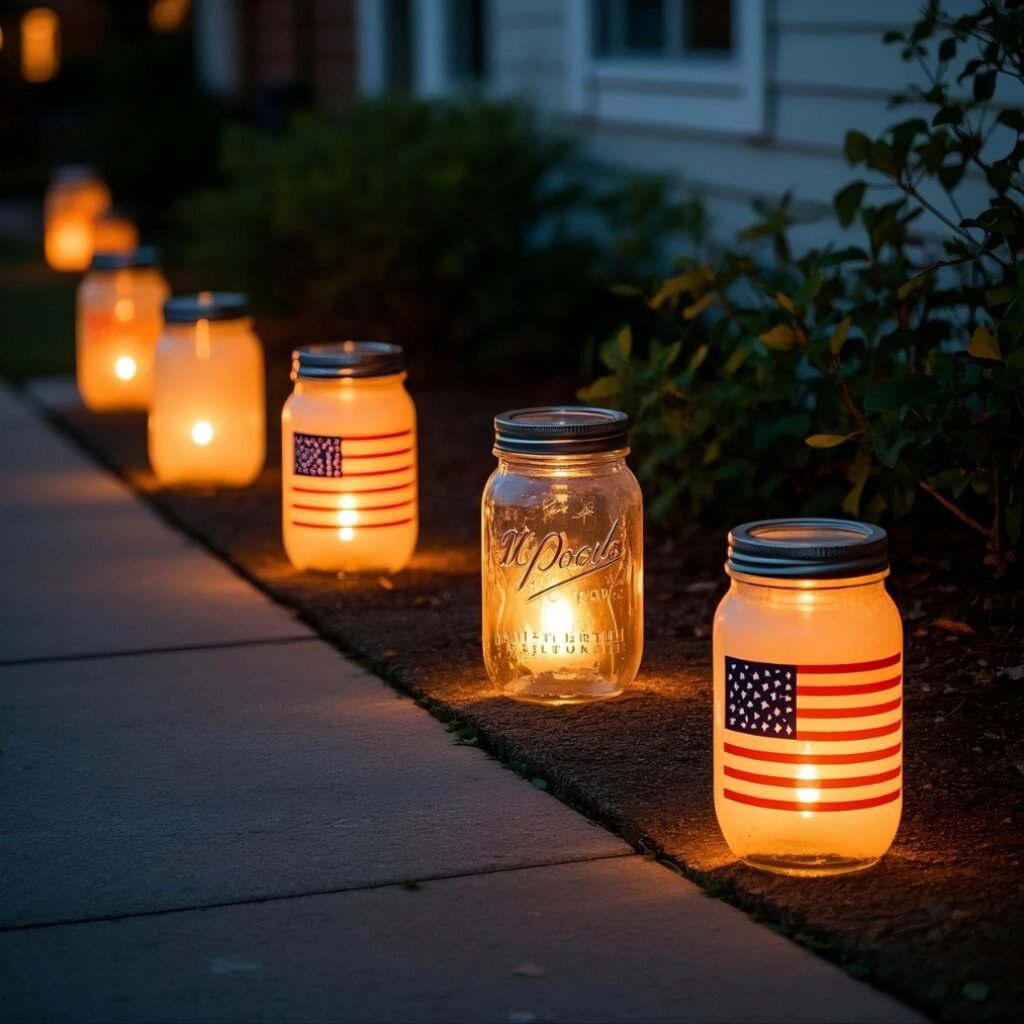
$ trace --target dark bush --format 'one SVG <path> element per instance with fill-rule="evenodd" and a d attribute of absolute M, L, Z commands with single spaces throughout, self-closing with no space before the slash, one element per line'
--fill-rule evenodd
<path fill-rule="evenodd" d="M 222 155 L 223 185 L 193 197 L 183 211 L 189 230 L 188 260 L 218 286 L 245 287 L 268 308 L 298 315 L 324 333 L 379 335 L 405 343 L 439 368 L 508 366 L 515 363 L 571 366 L 589 332 L 608 330 L 617 310 L 597 286 L 623 274 L 627 254 L 641 274 L 668 233 L 689 228 L 697 211 L 693 203 L 672 204 L 665 183 L 651 180 L 595 186 L 573 159 L 573 148 L 566 140 L 540 130 L 527 108 L 472 99 L 426 102 L 398 98 L 362 103 L 340 118 L 311 114 L 298 117 L 282 137 L 238 127 L 229 130 Z"/>
<path fill-rule="evenodd" d="M 1024 85 L 1024 5 L 984 1 L 975 13 L 954 20 L 930 3 L 912 33 L 889 37 L 928 70 L 932 85 L 894 100 L 931 107 L 931 117 L 905 120 L 874 140 L 854 131 L 846 135 L 846 157 L 870 173 L 839 191 L 834 204 L 839 225 L 859 228 L 862 244 L 792 256 L 786 234 L 794 219 L 789 198 L 744 234 L 745 243 L 769 242 L 773 258 L 763 259 L 747 245 L 703 263 L 688 260 L 647 299 L 646 312 L 656 317 L 635 346 L 628 327 L 602 348 L 609 373 L 582 393 L 588 399 L 614 402 L 634 413 L 640 475 L 651 486 L 653 515 L 736 519 L 740 515 L 842 512 L 875 520 L 941 507 L 984 541 L 987 561 L 1001 572 L 1020 552 L 1024 506 L 1024 210 L 1024 112 L 1001 100 L 1001 90 Z M 956 193 L 965 176 L 989 185 L 984 208 L 962 211 Z M 946 230 L 941 249 L 919 232 L 925 220 L 931 233 Z"/>

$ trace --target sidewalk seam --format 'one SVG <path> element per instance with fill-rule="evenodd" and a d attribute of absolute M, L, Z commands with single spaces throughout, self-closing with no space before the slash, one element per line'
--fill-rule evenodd
<path fill-rule="evenodd" d="M 145 648 L 134 650 L 91 652 L 76 654 L 31 657 L 18 659 L 0 659 L 0 668 L 41 665 L 57 663 L 167 654 L 225 650 L 258 646 L 271 646 L 315 642 L 324 643 L 323 637 L 312 633 L 307 636 L 284 637 L 188 644 L 177 646 Z"/>
<path fill-rule="evenodd" d="M 354 886 L 250 897 L 192 905 L 85 917 L 63 920 L 30 922 L 0 926 L 0 935 L 54 928 L 116 922 L 205 911 L 306 899 L 391 888 L 405 887 L 405 882 L 399 879 Z M 636 852 L 628 848 L 621 853 L 496 868 L 488 870 L 469 871 L 422 876 L 412 879 L 417 885 L 558 867 L 640 857 Z"/>

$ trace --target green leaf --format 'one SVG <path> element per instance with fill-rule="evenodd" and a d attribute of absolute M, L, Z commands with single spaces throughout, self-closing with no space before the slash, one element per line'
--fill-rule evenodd
<path fill-rule="evenodd" d="M 781 292 L 776 290 L 775 295 L 776 301 L 781 308 L 794 315 L 798 312 L 797 307 L 793 300 Z"/>
<path fill-rule="evenodd" d="M 946 64 L 955 58 L 957 50 L 957 42 L 955 38 L 951 36 L 944 39 L 939 46 L 939 59 Z"/>
<path fill-rule="evenodd" d="M 1018 296 L 1018 290 L 1012 286 L 1002 286 L 993 289 L 986 293 L 986 299 L 987 303 L 990 307 L 1006 305 L 1014 301 Z"/>
<path fill-rule="evenodd" d="M 1008 368 L 1015 370 L 1020 370 L 1024 369 L 1024 348 L 1021 348 L 1010 356 L 1007 362 Z"/>
<path fill-rule="evenodd" d="M 932 267 L 906 282 L 897 290 L 897 298 L 900 300 L 906 299 L 912 292 L 920 288 L 930 279 L 936 269 Z"/>
<path fill-rule="evenodd" d="M 864 409 L 870 412 L 883 412 L 896 410 L 913 405 L 918 406 L 929 404 L 939 397 L 942 390 L 933 377 L 921 374 L 905 374 L 890 379 L 868 391 L 864 400 Z"/>
<path fill-rule="evenodd" d="M 766 344 L 769 348 L 777 350 L 784 350 L 793 348 L 797 343 L 797 337 L 792 327 L 783 324 L 779 324 L 759 336 L 760 340 Z"/>
<path fill-rule="evenodd" d="M 978 981 L 969 981 L 962 987 L 961 994 L 966 998 L 975 1002 L 984 1002 L 988 997 L 990 993 L 990 986 L 986 983 Z"/>
<path fill-rule="evenodd" d="M 850 131 L 846 133 L 844 144 L 844 153 L 847 160 L 852 166 L 865 162 L 870 154 L 872 143 L 868 136 L 858 131 Z"/>
<path fill-rule="evenodd" d="M 830 341 L 830 350 L 833 355 L 838 355 L 841 351 L 846 341 L 848 333 L 852 323 L 852 318 L 848 316 L 841 321 L 836 327 Z"/>
<path fill-rule="evenodd" d="M 994 94 L 996 82 L 996 71 L 988 71 L 976 75 L 974 79 L 973 94 L 975 100 L 981 102 L 991 99 Z"/>
<path fill-rule="evenodd" d="M 871 456 L 865 449 L 861 448 L 846 475 L 848 481 L 852 483 L 852 487 L 843 500 L 842 509 L 854 518 L 859 517 L 861 502 L 865 485 L 871 474 L 872 464 Z"/>
<path fill-rule="evenodd" d="M 620 330 L 616 337 L 616 344 L 619 352 L 623 358 L 628 359 L 631 355 L 633 343 L 631 326 L 627 325 Z"/>
<path fill-rule="evenodd" d="M 726 361 L 722 368 L 722 373 L 727 377 L 732 377 L 743 364 L 751 354 L 751 350 L 741 346 L 734 350 Z"/>
<path fill-rule="evenodd" d="M 703 364 L 709 352 L 709 345 L 703 344 L 695 351 L 688 365 L 689 372 L 694 372 Z"/>
<path fill-rule="evenodd" d="M 985 325 L 978 325 L 972 334 L 967 349 L 969 354 L 980 359 L 1002 361 L 1002 355 L 997 341 Z"/>
<path fill-rule="evenodd" d="M 1003 111 L 997 117 L 998 122 L 1009 127 L 1018 132 L 1024 132 L 1024 110 L 1017 108 Z"/>
<path fill-rule="evenodd" d="M 685 292 L 696 293 L 714 280 L 714 275 L 710 268 L 702 265 L 689 269 L 678 275 L 663 282 L 659 290 L 649 302 L 650 307 L 656 309 L 671 299 Z"/>
<path fill-rule="evenodd" d="M 850 434 L 843 435 L 837 434 L 826 433 L 811 435 L 805 439 L 805 444 L 813 448 L 824 449 L 835 447 L 843 443 L 856 435 Z"/>
<path fill-rule="evenodd" d="M 599 378 L 590 385 L 579 389 L 576 394 L 580 399 L 589 400 L 607 398 L 618 394 L 621 387 L 620 379 L 610 374 Z"/>
<path fill-rule="evenodd" d="M 707 293 L 695 302 L 684 309 L 683 314 L 685 320 L 693 320 L 702 312 L 712 304 L 717 296 L 716 292 L 711 291 Z"/>
<path fill-rule="evenodd" d="M 932 120 L 932 126 L 937 127 L 945 125 L 957 125 L 963 120 L 964 112 L 960 106 L 954 104 L 950 104 L 942 107 L 935 115 Z"/>
<path fill-rule="evenodd" d="M 849 226 L 854 220 L 863 200 L 867 186 L 864 181 L 856 180 L 837 192 L 833 200 L 833 205 L 841 225 L 845 227 Z"/>
<path fill-rule="evenodd" d="M 721 456 L 721 445 L 718 439 L 713 439 L 708 445 L 704 453 L 702 461 L 705 466 L 713 463 Z"/>

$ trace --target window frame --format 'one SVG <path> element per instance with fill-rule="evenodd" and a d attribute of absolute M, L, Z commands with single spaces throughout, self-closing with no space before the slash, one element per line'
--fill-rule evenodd
<path fill-rule="evenodd" d="M 595 0 L 567 0 L 567 39 L 568 109 L 576 116 L 600 122 L 639 124 L 678 129 L 693 129 L 734 134 L 760 135 L 765 131 L 766 0 L 735 0 L 733 52 L 721 58 L 701 51 L 683 55 L 639 57 L 603 56 L 596 55 Z"/>

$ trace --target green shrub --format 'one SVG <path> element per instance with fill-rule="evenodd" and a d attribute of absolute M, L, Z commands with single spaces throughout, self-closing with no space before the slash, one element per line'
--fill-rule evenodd
<path fill-rule="evenodd" d="M 860 229 L 862 244 L 791 255 L 786 233 L 795 220 L 790 196 L 743 234 L 743 242 L 770 241 L 774 259 L 758 263 L 749 245 L 702 262 L 679 260 L 677 273 L 649 295 L 641 318 L 643 352 L 628 327 L 601 349 L 609 373 L 581 393 L 588 399 L 614 402 L 634 414 L 640 475 L 652 488 L 651 512 L 662 520 L 684 511 L 691 517 L 840 512 L 876 520 L 939 506 L 985 540 L 987 561 L 1001 572 L 1020 549 L 1024 503 L 1024 241 L 1023 112 L 998 100 L 1005 83 L 1018 90 L 1024 82 L 1024 7 L 985 0 L 975 13 L 954 20 L 929 3 L 911 34 L 888 37 L 928 70 L 931 86 L 894 99 L 931 109 L 930 121 L 917 116 L 893 126 L 877 139 L 849 132 L 844 147 L 850 163 L 870 173 L 839 191 L 833 204 L 839 225 Z M 990 197 L 984 209 L 961 212 L 955 189 L 967 175 L 988 182 Z M 918 231 L 923 220 L 947 233 L 940 252 L 932 252 Z"/>
<path fill-rule="evenodd" d="M 592 302 L 597 286 L 623 271 L 617 247 L 641 239 L 629 253 L 648 260 L 659 240 L 695 215 L 695 205 L 669 203 L 665 183 L 649 180 L 596 187 L 575 163 L 571 144 L 539 129 L 527 108 L 469 98 L 438 103 L 395 98 L 361 103 L 343 116 L 300 115 L 281 138 L 238 127 L 228 132 L 222 155 L 223 186 L 195 196 L 184 209 L 191 239 L 187 259 L 218 285 L 249 289 L 265 306 L 314 319 L 324 331 L 383 335 L 429 355 L 434 366 L 483 366 L 538 359 L 570 365 L 589 329 L 608 330 L 612 321 L 600 319 L 609 305 Z"/>

